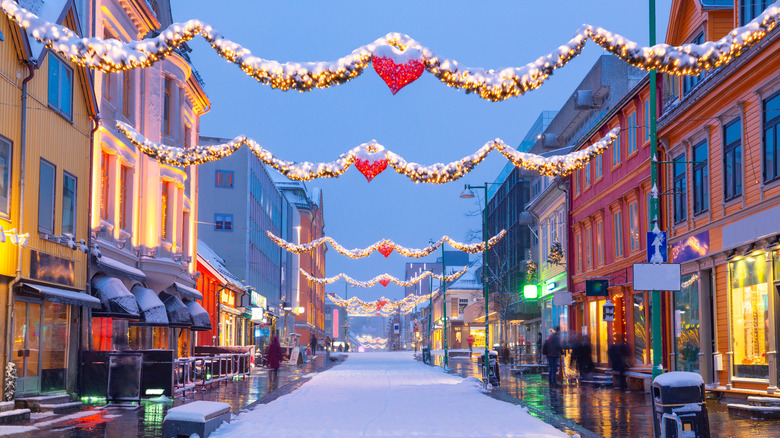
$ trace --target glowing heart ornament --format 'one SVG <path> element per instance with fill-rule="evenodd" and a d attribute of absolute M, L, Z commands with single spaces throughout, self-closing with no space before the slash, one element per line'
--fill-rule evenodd
<path fill-rule="evenodd" d="M 355 155 L 354 162 L 355 166 L 366 178 L 369 183 L 376 175 L 377 175 L 385 170 L 388 165 L 388 161 L 384 147 L 373 141 L 366 146 L 361 148 Z"/>
<path fill-rule="evenodd" d="M 387 303 L 387 301 L 385 300 L 379 300 L 377 303 L 377 311 L 381 310 Z"/>
<path fill-rule="evenodd" d="M 385 242 L 382 243 L 382 244 L 377 247 L 377 249 L 383 256 L 387 258 L 392 252 L 394 248 L 393 247 L 393 246 Z"/>
<path fill-rule="evenodd" d="M 385 287 L 390 283 L 390 279 L 386 278 L 383 278 L 379 280 L 379 283 L 383 285 L 383 287 Z"/>
<path fill-rule="evenodd" d="M 410 49 L 402 50 L 390 45 L 380 45 L 373 50 L 372 57 L 372 64 L 376 72 L 386 83 L 394 95 L 404 87 L 419 78 L 425 69 L 423 61 L 422 52 L 418 49 Z"/>

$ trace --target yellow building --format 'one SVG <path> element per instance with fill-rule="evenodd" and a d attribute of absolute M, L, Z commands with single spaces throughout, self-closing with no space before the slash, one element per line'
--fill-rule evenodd
<path fill-rule="evenodd" d="M 85 307 L 99 306 L 99 300 L 85 294 L 86 276 L 90 174 L 90 141 L 96 110 L 91 73 L 43 47 L 4 16 L 0 20 L 0 32 L 6 37 L 0 40 L 0 92 L 4 105 L 0 105 L 0 225 L 5 230 L 0 237 L 0 305 L 3 313 L 0 335 L 5 341 L 0 349 L 0 363 L 14 362 L 18 370 L 17 394 L 71 391 L 75 389 L 79 338 Z M 63 8 L 44 18 L 62 24 L 82 35 L 79 18 L 71 3 L 63 3 Z"/>

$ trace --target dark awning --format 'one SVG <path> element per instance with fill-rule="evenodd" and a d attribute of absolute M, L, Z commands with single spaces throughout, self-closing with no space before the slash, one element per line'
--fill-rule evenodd
<path fill-rule="evenodd" d="M 174 282 L 173 286 L 181 295 L 183 299 L 202 300 L 203 296 L 201 292 L 194 288 L 190 287 L 178 282 Z"/>
<path fill-rule="evenodd" d="M 168 326 L 169 322 L 167 315 L 166 308 L 164 304 L 153 290 L 137 285 L 132 288 L 131 292 L 135 297 L 136 301 L 141 312 L 141 317 L 139 322 L 133 325 Z"/>
<path fill-rule="evenodd" d="M 191 315 L 193 323 L 191 330 L 196 331 L 207 331 L 212 329 L 211 326 L 210 317 L 208 313 L 198 302 L 194 301 L 187 301 L 185 304 Z"/>
<path fill-rule="evenodd" d="M 159 296 L 165 307 L 170 327 L 190 327 L 193 323 L 192 317 L 186 305 L 177 297 L 171 294 L 162 291 Z"/>
<path fill-rule="evenodd" d="M 100 300 L 101 304 L 101 308 L 93 311 L 93 316 L 102 317 L 108 317 L 124 319 L 132 319 L 137 320 L 140 316 L 140 312 L 135 298 L 119 279 L 114 277 L 97 277 L 92 279 L 92 294 Z"/>
<path fill-rule="evenodd" d="M 94 309 L 98 309 L 102 306 L 100 300 L 86 293 L 45 286 L 25 283 L 22 286 L 27 289 L 31 289 L 40 293 L 46 301 L 54 302 L 62 304 L 88 307 Z"/>

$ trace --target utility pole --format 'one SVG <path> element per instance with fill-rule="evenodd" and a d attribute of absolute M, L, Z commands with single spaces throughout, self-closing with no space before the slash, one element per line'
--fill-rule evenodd
<path fill-rule="evenodd" d="M 651 150 L 651 186 L 652 194 L 649 201 L 650 227 L 660 229 L 659 198 L 658 180 L 657 115 L 657 81 L 656 70 L 652 69 L 649 73 L 649 122 Z M 662 320 L 661 310 L 662 306 L 661 291 L 653 290 L 651 294 L 652 305 L 650 306 L 652 314 L 652 345 L 653 367 L 652 374 L 653 378 L 663 373 Z M 655 0 L 649 0 L 649 47 L 656 45 Z"/>
<path fill-rule="evenodd" d="M 442 298 L 443 320 L 443 332 L 444 354 L 444 370 L 448 369 L 448 350 L 447 331 L 447 327 L 446 288 L 446 273 L 445 252 L 444 245 L 442 245 Z"/>

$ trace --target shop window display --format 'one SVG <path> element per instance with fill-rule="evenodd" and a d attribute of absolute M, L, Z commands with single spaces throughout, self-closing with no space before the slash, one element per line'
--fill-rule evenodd
<path fill-rule="evenodd" d="M 699 278 L 698 274 L 682 277 L 682 287 L 680 291 L 675 293 L 674 327 L 675 331 L 675 371 L 699 372 L 699 358 L 700 346 L 699 329 L 700 325 L 699 316 L 699 301 L 698 297 L 699 283 Z"/>
<path fill-rule="evenodd" d="M 731 287 L 730 295 L 731 305 L 730 317 L 731 321 L 733 360 L 733 377 L 769 380 L 769 369 L 766 353 L 769 342 L 769 303 L 768 286 L 766 282 L 766 262 L 763 254 L 756 257 L 749 257 L 730 263 Z"/>

